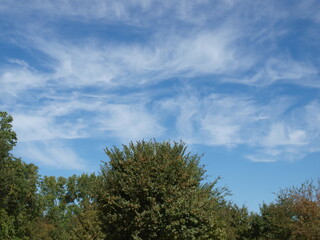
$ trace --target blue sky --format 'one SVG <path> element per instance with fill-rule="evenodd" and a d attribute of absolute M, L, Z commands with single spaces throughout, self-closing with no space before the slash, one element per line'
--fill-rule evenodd
<path fill-rule="evenodd" d="M 98 171 L 101 161 L 107 161 L 103 148 L 143 139 L 169 140 L 184 140 L 192 153 L 205 154 L 201 161 L 205 165 L 210 179 L 221 176 L 221 185 L 227 185 L 233 193 L 232 199 L 239 204 L 244 204 L 257 212 L 260 203 L 274 200 L 273 193 L 284 187 L 298 184 L 307 179 L 319 177 L 320 163 L 320 2 L 315 0 L 293 1 L 244 1 L 228 0 L 214 1 L 196 0 L 192 1 L 100 0 L 69 0 L 43 1 L 1 0 L 0 8 L 0 108 L 10 113 L 14 118 L 14 128 L 20 138 L 14 154 L 39 166 L 41 174 L 66 176 L 76 173 Z"/>

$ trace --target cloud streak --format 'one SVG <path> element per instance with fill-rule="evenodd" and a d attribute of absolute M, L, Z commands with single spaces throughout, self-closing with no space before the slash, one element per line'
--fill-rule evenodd
<path fill-rule="evenodd" d="M 194 95 L 183 95 L 176 98 L 166 100 L 161 103 L 162 108 L 171 113 L 177 113 L 176 122 L 175 121 L 176 137 L 184 139 L 190 144 L 201 144 L 215 146 L 226 146 L 231 147 L 244 146 L 251 147 L 258 150 L 255 154 L 247 155 L 247 158 L 253 161 L 271 162 L 282 160 L 296 160 L 301 158 L 311 152 L 318 151 L 320 146 L 318 143 L 320 138 L 318 120 L 319 122 L 319 110 L 315 108 L 320 104 L 316 101 L 300 107 L 293 108 L 295 103 L 288 99 L 276 99 L 270 102 L 266 105 L 262 105 L 255 100 L 247 97 L 214 94 L 206 97 Z"/>
<path fill-rule="evenodd" d="M 17 155 L 22 156 L 29 161 L 35 162 L 36 164 L 40 164 L 40 166 L 48 166 L 60 169 L 67 169 L 80 170 L 84 171 L 84 170 L 88 171 L 88 163 L 84 160 L 69 147 L 66 146 L 66 144 L 58 141 L 43 141 L 39 142 L 29 142 L 19 143 L 16 151 Z"/>

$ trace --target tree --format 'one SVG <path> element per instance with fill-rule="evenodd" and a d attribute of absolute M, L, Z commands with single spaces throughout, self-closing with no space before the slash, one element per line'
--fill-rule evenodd
<path fill-rule="evenodd" d="M 14 157 L 10 152 L 16 144 L 17 138 L 15 133 L 12 129 L 12 117 L 5 112 L 0 112 L 0 213 L 1 217 L 0 226 L 0 239 L 26 239 L 31 233 L 31 224 L 34 218 L 38 215 L 36 185 L 38 177 L 37 168 L 35 165 L 25 163 L 19 159 Z"/>
<path fill-rule="evenodd" d="M 2 161 L 9 156 L 10 152 L 16 144 L 17 140 L 16 134 L 12 129 L 12 124 L 13 118 L 5 112 L 0 112 L 0 160 Z"/>
<path fill-rule="evenodd" d="M 316 185 L 311 181 L 307 181 L 298 187 L 287 188 L 280 191 L 277 196 L 276 202 L 269 204 L 270 205 L 264 204 L 261 208 L 261 212 L 263 229 L 262 236 L 267 237 L 264 239 L 307 240 L 315 240 L 320 239 L 320 181 L 319 179 Z"/>
<path fill-rule="evenodd" d="M 62 177 L 46 176 L 39 179 L 39 204 L 41 207 L 42 217 L 39 218 L 37 224 L 43 226 L 40 228 L 36 228 L 34 232 L 34 237 L 37 239 L 92 239 L 103 239 L 97 215 L 96 202 L 96 187 L 99 186 L 99 178 L 94 174 L 83 174 L 79 176 L 73 175 L 67 178 Z"/>
<path fill-rule="evenodd" d="M 97 207 L 95 202 L 93 202 L 83 207 L 79 213 L 74 216 L 70 230 L 72 234 L 72 239 L 87 240 L 103 240 L 105 237 L 101 229 L 101 224 L 98 213 Z"/>
<path fill-rule="evenodd" d="M 149 141 L 150 142 L 140 141 L 135 144 L 131 142 L 128 146 L 124 144 L 122 150 L 116 147 L 111 149 L 106 148 L 105 152 L 111 160 L 101 167 L 102 182 L 97 201 L 103 230 L 107 239 L 215 239 L 224 239 L 226 235 L 220 211 L 224 196 L 226 190 L 215 187 L 217 182 L 203 183 L 205 171 L 199 164 L 201 158 L 196 154 L 186 153 L 186 146 L 182 143 L 177 143 Z"/>
<path fill-rule="evenodd" d="M 97 202 L 96 203 L 97 195 L 97 191 L 101 186 L 101 177 L 94 174 L 83 174 L 75 178 L 74 182 L 70 176 L 68 179 L 68 190 L 67 197 L 74 196 L 74 200 L 77 204 L 79 208 L 77 213 L 75 214 L 71 223 L 72 224 L 71 231 L 73 235 L 73 239 L 86 240 L 90 240 L 94 239 L 96 240 L 100 240 L 104 239 L 104 235 L 101 229 L 101 223 L 98 215 Z"/>
<path fill-rule="evenodd" d="M 247 208 L 244 206 L 240 207 L 235 204 L 231 202 L 226 202 L 226 203 L 223 209 L 223 218 L 226 222 L 227 226 L 227 239 L 230 240 L 242 240 L 255 239 L 252 236 L 251 232 L 252 226 L 252 221 L 254 217 L 254 213 L 249 213 Z"/>

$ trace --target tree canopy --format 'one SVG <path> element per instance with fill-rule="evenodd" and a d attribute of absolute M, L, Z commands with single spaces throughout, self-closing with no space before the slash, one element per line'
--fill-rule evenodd
<path fill-rule="evenodd" d="M 261 235 L 266 236 L 272 239 L 280 239 L 301 240 L 299 239 L 315 240 L 320 239 L 320 179 L 316 184 L 312 181 L 307 181 L 297 187 L 285 188 L 278 193 L 276 201 L 270 204 L 263 204 L 261 208 L 261 214 L 262 220 L 261 225 L 264 227 Z"/>
<path fill-rule="evenodd" d="M 200 157 L 186 152 L 186 146 L 182 143 L 177 143 L 149 141 L 141 141 L 123 146 L 122 150 L 116 147 L 105 150 L 111 161 L 102 166 L 101 172 L 102 176 L 102 187 L 98 197 L 98 206 L 104 231 L 110 239 L 223 239 L 226 233 L 220 220 L 219 205 L 224 193 L 223 191 L 215 187 L 216 181 L 209 183 L 203 183 L 205 170 L 199 165 Z"/>

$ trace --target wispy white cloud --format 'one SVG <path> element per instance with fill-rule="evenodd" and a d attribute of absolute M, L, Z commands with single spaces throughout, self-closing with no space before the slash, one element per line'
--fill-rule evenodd
<path fill-rule="evenodd" d="M 42 166 L 49 166 L 62 169 L 84 170 L 88 170 L 86 161 L 84 160 L 69 147 L 66 146 L 66 144 L 58 141 L 36 141 L 34 142 L 27 142 L 19 143 L 16 150 L 15 150 L 17 155 L 28 161 L 33 162 Z"/>
<path fill-rule="evenodd" d="M 20 64 L 18 66 L 10 67 L 3 67 L 0 71 L 0 86 L 1 84 L 0 93 L 1 95 L 9 98 L 14 97 L 18 97 L 22 93 L 29 90 L 29 89 L 33 89 L 38 87 L 42 87 L 45 82 L 46 78 L 47 78 L 45 74 L 42 74 L 34 70 L 30 69 L 26 62 L 18 60 L 13 61 Z"/>
<path fill-rule="evenodd" d="M 251 161 L 254 162 L 260 162 L 269 163 L 277 161 L 273 158 L 264 158 L 258 157 L 255 155 L 246 155 L 245 157 Z"/>
<path fill-rule="evenodd" d="M 289 113 L 285 113 L 291 108 L 283 109 L 282 117 L 275 120 L 270 121 L 266 127 L 267 131 L 262 135 L 258 135 L 258 145 L 252 149 L 253 153 L 247 156 L 248 159 L 255 161 L 264 161 L 267 159 L 270 161 L 292 161 L 304 158 L 306 156 L 311 153 L 316 152 L 320 150 L 320 146 L 319 142 L 320 138 L 320 127 L 319 123 L 320 119 L 319 102 L 310 102 L 310 103 L 296 108 Z M 271 104 L 270 108 L 272 108 Z"/>
<path fill-rule="evenodd" d="M 183 139 L 190 144 L 202 144 L 214 146 L 225 146 L 230 147 L 243 146 L 251 148 L 253 153 L 245 156 L 250 160 L 255 161 L 271 162 L 285 160 L 290 161 L 302 158 L 309 153 L 319 150 L 320 146 L 318 143 L 320 139 L 319 113 L 318 103 L 312 103 L 302 106 L 293 108 L 295 102 L 290 99 L 275 99 L 264 105 L 252 99 L 242 96 L 235 96 L 231 97 L 227 95 L 215 94 L 206 97 L 189 94 L 166 100 L 161 103 L 161 107 L 171 113 L 176 112 L 175 131 L 176 137 Z"/>
<path fill-rule="evenodd" d="M 48 117 L 41 115 L 13 114 L 14 118 L 14 129 L 17 133 L 19 137 L 19 141 L 25 142 L 42 140 L 59 139 L 65 139 L 82 138 L 87 135 L 83 134 L 84 123 L 79 119 L 78 121 L 74 122 L 69 121 L 65 122 L 59 122 L 56 118 Z"/>
<path fill-rule="evenodd" d="M 231 74 L 242 69 L 247 69 L 253 62 L 249 55 L 245 57 L 240 56 L 233 44 L 237 37 L 237 33 L 232 31 L 232 29 L 222 29 L 214 32 L 196 32 L 187 36 L 177 35 L 170 33 L 171 37 L 167 37 L 168 32 L 163 33 L 154 38 L 147 44 L 120 43 L 108 42 L 103 44 L 91 41 L 84 43 L 74 44 L 44 39 L 45 38 L 31 37 L 29 40 L 36 48 L 46 54 L 52 59 L 50 81 L 54 82 L 59 85 L 71 87 L 82 86 L 104 86 L 147 84 L 170 79 L 178 76 L 191 77 L 208 74 Z"/>
<path fill-rule="evenodd" d="M 143 139 L 148 139 L 158 137 L 163 135 L 165 128 L 157 120 L 157 116 L 149 112 L 143 105 L 137 104 L 130 104 L 126 105 L 120 104 L 110 104 L 106 105 L 102 114 L 98 120 L 98 129 L 105 132 L 112 137 L 119 139 L 124 142 L 133 141 Z"/>
<path fill-rule="evenodd" d="M 14 119 L 14 129 L 17 133 L 20 142 L 29 148 L 36 146 L 40 146 L 42 142 L 59 142 L 65 140 L 69 140 L 83 138 L 109 138 L 125 142 L 143 139 L 149 139 L 163 136 L 166 129 L 161 123 L 157 112 L 152 110 L 148 109 L 145 102 L 138 98 L 130 97 L 126 100 L 115 101 L 112 97 L 103 99 L 103 97 L 87 97 L 82 98 L 75 94 L 74 96 L 66 97 L 57 100 L 44 102 L 37 106 L 32 107 L 24 106 L 20 106 L 12 112 Z M 45 144 L 45 151 L 50 152 L 43 164 L 49 163 L 49 158 L 54 157 L 53 153 L 57 148 L 55 145 Z M 72 148 L 64 145 L 64 152 L 73 152 Z M 40 157 L 40 151 L 44 151 L 39 147 L 37 153 Z M 54 158 L 51 164 L 58 163 Z"/>
<path fill-rule="evenodd" d="M 302 130 L 298 129 L 292 129 L 289 127 L 284 125 L 284 123 L 275 123 L 270 126 L 270 131 L 267 136 L 263 139 L 262 138 L 262 143 L 263 145 L 273 147 L 271 146 L 292 145 L 304 145 L 308 144 L 307 139 L 306 132 Z"/>
<path fill-rule="evenodd" d="M 309 131 L 309 133 L 313 138 L 314 141 L 320 134 L 320 102 L 318 101 L 313 101 L 305 107 L 302 111 L 298 112 L 296 116 L 294 117 L 298 118 L 302 116 L 304 116 L 303 121 L 301 121 L 301 124 L 305 124 L 304 125 Z"/>
<path fill-rule="evenodd" d="M 295 10 L 297 11 L 293 11 L 292 14 L 296 14 L 297 16 L 298 17 L 302 19 L 310 19 L 314 21 L 319 23 L 320 21 L 320 17 L 319 2 L 316 0 L 308 0 L 304 1 L 296 1 L 298 6 Z"/>
<path fill-rule="evenodd" d="M 262 86 L 265 85 L 269 85 L 277 81 L 287 82 L 288 83 L 316 87 L 320 87 L 319 81 L 317 81 L 319 73 L 315 66 L 304 62 L 300 62 L 296 61 L 289 57 L 277 58 L 271 57 L 273 58 L 267 59 L 267 60 L 262 68 L 256 72 L 254 76 L 244 81 L 245 83 Z"/>
<path fill-rule="evenodd" d="M 254 162 L 277 162 L 282 161 L 291 162 L 303 159 L 305 157 L 309 154 L 314 152 L 316 151 L 303 147 L 298 147 L 287 145 L 286 146 L 282 145 L 284 146 L 268 147 L 263 147 L 251 150 L 251 154 L 244 155 L 244 157 Z"/>
<path fill-rule="evenodd" d="M 177 113 L 176 127 L 178 136 L 189 143 L 213 145 L 219 145 L 232 146 L 247 142 L 244 132 L 244 128 L 256 121 L 259 112 L 251 101 L 252 100 L 246 98 L 225 96 L 217 94 L 213 94 L 204 98 L 194 95 L 191 92 L 191 95 L 181 96 L 176 99 L 168 99 L 162 103 L 162 107 L 168 111 Z"/>
<path fill-rule="evenodd" d="M 221 1 L 209 4 L 207 0 L 198 0 L 190 2 L 186 0 L 176 1 L 170 1 L 166 0 L 162 1 L 128 0 L 120 0 L 116 1 L 112 0 L 94 0 L 90 1 L 82 0 L 76 2 L 67 0 L 47 1 L 32 0 L 27 6 L 23 1 L 19 0 L 14 3 L 4 0 L 0 10 L 15 13 L 23 11 L 26 14 L 36 13 L 45 16 L 44 20 L 51 20 L 57 17 L 64 18 L 71 18 L 83 21 L 112 21 L 116 22 L 121 21 L 131 25 L 147 25 L 151 23 L 143 20 L 145 19 L 157 23 L 156 19 L 162 17 L 163 21 L 175 19 L 181 21 L 201 24 L 208 17 L 200 12 L 220 14 L 232 7 L 233 3 L 229 0 L 225 1 Z M 16 5 L 16 9 L 12 7 Z M 210 9 L 207 9 L 209 5 Z"/>

